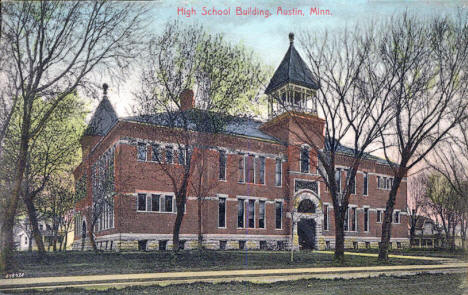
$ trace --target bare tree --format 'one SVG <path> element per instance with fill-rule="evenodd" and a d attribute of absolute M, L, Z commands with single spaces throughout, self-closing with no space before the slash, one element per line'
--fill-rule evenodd
<path fill-rule="evenodd" d="M 243 108 L 250 99 L 250 95 L 256 95 L 258 83 L 264 77 L 261 65 L 242 47 L 233 45 L 225 41 L 221 35 L 208 35 L 202 27 L 194 26 L 184 27 L 177 23 L 169 23 L 161 36 L 155 38 L 151 41 L 144 57 L 145 64 L 141 76 L 142 90 L 136 94 L 137 105 L 134 111 L 138 114 L 156 114 L 152 117 L 148 116 L 148 120 L 155 120 L 169 127 L 178 127 L 177 131 L 171 133 L 167 141 L 175 143 L 175 162 L 179 165 L 172 165 L 172 159 L 158 157 L 159 166 L 170 180 L 176 199 L 177 213 L 173 230 L 173 248 L 176 253 L 179 249 L 179 235 L 191 179 L 198 161 L 203 158 L 203 150 L 213 144 L 213 135 L 224 131 L 227 124 L 231 124 L 235 118 L 227 114 Z M 196 109 L 188 108 L 181 103 L 181 95 L 193 95 L 191 88 L 196 89 Z"/>
<path fill-rule="evenodd" d="M 409 178 L 408 189 L 409 199 L 407 203 L 407 212 L 409 217 L 410 237 L 410 246 L 412 247 L 414 244 L 414 240 L 416 227 L 418 223 L 423 217 L 423 215 L 427 208 L 427 197 L 426 193 L 427 189 L 427 177 L 424 173 L 420 173 Z"/>
<path fill-rule="evenodd" d="M 20 197 L 22 184 L 31 141 L 44 127 L 61 102 L 78 87 L 86 87 L 93 84 L 88 80 L 92 78 L 92 73 L 98 71 L 115 74 L 111 77 L 118 77 L 120 70 L 129 68 L 130 58 L 135 55 L 141 40 L 143 6 L 130 3 L 101 1 L 92 2 L 48 1 L 5 2 L 7 8 L 4 16 L 2 39 L 7 45 L 8 60 L 13 61 L 14 67 L 6 67 L 7 74 L 15 78 L 11 87 L 15 100 L 21 100 L 22 116 L 19 150 L 12 193 L 5 210 L 2 227 L 2 249 L 0 263 L 1 272 L 12 265 L 8 262 L 12 252 L 14 218 Z M 33 106 L 41 99 L 45 105 L 37 115 L 32 113 Z"/>
<path fill-rule="evenodd" d="M 376 33 L 370 29 L 361 35 L 361 27 L 357 27 L 332 36 L 327 31 L 322 34 L 305 33 L 302 44 L 313 76 L 317 80 L 318 88 L 313 99 L 317 105 L 312 104 L 312 111 L 324 118 L 325 128 L 325 139 L 319 125 L 295 115 L 296 107 L 277 95 L 273 95 L 273 99 L 282 106 L 281 111 L 287 110 L 300 131 L 289 129 L 301 142 L 311 147 L 312 151 L 318 158 L 318 171 L 332 198 L 335 221 L 335 259 L 340 262 L 344 262 L 344 222 L 348 209 L 349 199 L 355 188 L 355 178 L 360 164 L 368 160 L 376 160 L 369 153 L 373 151 L 373 145 L 379 137 L 380 127 L 387 125 L 391 117 L 389 95 L 381 94 L 380 90 L 394 78 L 390 73 L 377 74 L 372 72 L 375 53 L 377 49 L 373 44 Z M 346 167 L 344 170 L 337 169 L 337 165 Z M 341 175 L 346 170 L 345 182 Z M 349 144 L 352 148 L 346 148 L 344 144 Z M 290 35 L 291 43 L 294 35 Z"/>
<path fill-rule="evenodd" d="M 388 248 L 390 240 L 393 210 L 397 193 L 402 181 L 406 176 L 408 171 L 422 161 L 435 146 L 460 122 L 466 119 L 468 80 L 466 68 L 468 61 L 468 28 L 466 18 L 461 15 L 457 18 L 443 17 L 435 17 L 431 19 L 420 19 L 412 15 L 406 14 L 394 16 L 386 26 L 385 32 L 379 42 L 379 63 L 385 70 L 396 74 L 397 86 L 391 91 L 392 107 L 395 116 L 388 131 L 381 133 L 381 138 L 387 160 L 391 163 L 391 157 L 396 160 L 392 166 L 394 178 L 387 202 L 382 227 L 382 234 L 379 253 L 379 260 L 388 260 Z"/>

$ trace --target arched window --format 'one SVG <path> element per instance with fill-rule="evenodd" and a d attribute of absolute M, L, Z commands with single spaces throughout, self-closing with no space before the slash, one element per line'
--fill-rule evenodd
<path fill-rule="evenodd" d="M 301 201 L 298 207 L 298 212 L 301 213 L 315 213 L 316 211 L 316 207 L 314 203 L 310 200 L 308 199 L 306 199 Z"/>

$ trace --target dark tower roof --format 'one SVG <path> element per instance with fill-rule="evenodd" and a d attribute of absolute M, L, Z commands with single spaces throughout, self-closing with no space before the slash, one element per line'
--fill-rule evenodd
<path fill-rule="evenodd" d="M 103 98 L 99 104 L 88 125 L 83 135 L 94 136 L 98 135 L 103 137 L 110 129 L 115 123 L 118 119 L 116 113 L 109 100 L 107 96 L 107 84 L 104 84 L 104 94 Z"/>
<path fill-rule="evenodd" d="M 318 89 L 318 84 L 313 77 L 312 73 L 301 57 L 297 51 L 294 46 L 294 34 L 291 33 L 289 36 L 290 40 L 290 46 L 278 68 L 277 68 L 266 89 L 264 93 L 269 94 L 275 90 L 279 87 L 287 83 L 292 83 L 309 88 L 314 89 Z"/>

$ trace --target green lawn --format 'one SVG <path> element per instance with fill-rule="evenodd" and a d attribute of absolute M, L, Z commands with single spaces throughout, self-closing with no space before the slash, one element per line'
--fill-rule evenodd
<path fill-rule="evenodd" d="M 110 289 L 103 291 L 93 291 L 81 289 L 69 288 L 42 292 L 38 291 L 32 291 L 24 294 L 184 294 L 216 294 L 214 295 L 225 294 L 301 294 L 316 295 L 321 294 L 354 295 L 352 294 L 361 295 L 371 294 L 379 295 L 406 294 L 417 295 L 421 294 L 444 295 L 450 294 L 452 295 L 463 294 L 466 287 L 466 274 L 421 274 L 421 275 L 402 277 L 385 277 L 345 280 L 340 279 L 330 280 L 321 280 L 315 279 L 273 283 L 269 284 L 240 283 L 220 283 L 216 284 L 204 283 L 200 283 L 165 286 L 167 287 L 151 286 L 140 287 L 140 286 L 118 289 Z"/>
<path fill-rule="evenodd" d="M 303 251 L 295 254 L 295 261 L 290 263 L 290 252 L 260 251 L 182 251 L 177 257 L 170 252 L 124 252 L 120 253 L 110 252 L 97 253 L 91 252 L 77 252 L 55 253 L 48 254 L 46 261 L 40 261 L 34 253 L 19 253 L 16 257 L 16 267 L 18 272 L 24 272 L 26 277 L 86 275 L 101 274 L 134 273 L 185 271 L 210 270 L 244 269 L 281 268 L 308 267 L 355 266 L 363 266 L 380 265 L 375 257 L 371 257 L 351 255 L 346 255 L 346 261 L 344 265 L 339 265 L 333 262 L 333 255 L 329 254 Z M 388 265 L 417 264 L 437 264 L 437 261 L 430 261 L 392 258 Z"/>

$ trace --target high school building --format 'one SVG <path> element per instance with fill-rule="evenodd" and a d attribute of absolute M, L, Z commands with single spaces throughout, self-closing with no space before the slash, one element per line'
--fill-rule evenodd
<path fill-rule="evenodd" d="M 201 226 L 199 226 L 198 201 L 195 191 L 189 189 L 180 237 L 186 249 L 196 247 L 200 227 L 204 246 L 211 249 L 285 249 L 291 247 L 321 249 L 333 248 L 335 231 L 332 200 L 317 171 L 317 157 L 304 140 L 302 134 L 324 148 L 324 120 L 318 117 L 314 101 L 315 90 L 318 86 L 311 73 L 295 48 L 290 35 L 290 46 L 265 91 L 269 98 L 269 119 L 265 122 L 249 119 L 241 119 L 210 137 L 209 164 L 206 168 L 210 181 L 210 190 L 201 202 Z M 89 248 L 88 227 L 94 225 L 94 233 L 98 248 L 110 250 L 138 249 L 163 250 L 172 248 L 172 232 L 176 214 L 176 202 L 172 184 L 162 165 L 175 171 L 188 157 L 179 149 L 174 139 L 175 129 L 170 127 L 160 114 L 118 118 L 105 92 L 104 97 L 97 108 L 82 139 L 82 163 L 75 169 L 76 189 L 81 199 L 76 206 L 75 240 L 74 249 Z M 377 247 L 381 234 L 381 223 L 392 180 L 390 168 L 384 160 L 369 155 L 361 162 L 345 223 L 346 248 Z M 397 195 L 392 227 L 392 247 L 403 247 L 408 245 L 406 203 L 406 179 L 404 179 Z M 337 162 L 337 176 L 343 190 L 352 149 L 341 146 Z M 191 112 L 195 105 L 193 91 L 188 90 L 180 97 L 184 112 Z M 285 106 L 294 111 L 284 112 Z M 299 124 L 305 124 L 307 128 L 300 128 Z"/>

